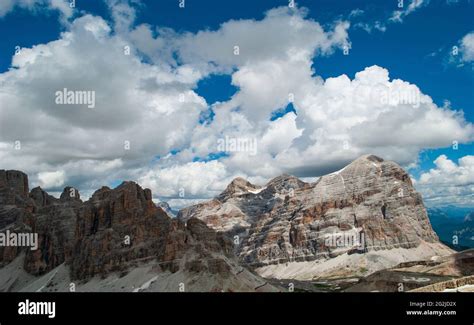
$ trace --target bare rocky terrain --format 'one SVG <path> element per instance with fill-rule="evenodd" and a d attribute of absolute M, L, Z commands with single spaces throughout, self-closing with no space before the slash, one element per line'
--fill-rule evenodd
<path fill-rule="evenodd" d="M 236 179 L 215 199 L 181 210 L 177 217 L 184 221 L 194 218 L 202 220 L 211 228 L 239 239 L 240 244 L 237 250 L 241 263 L 255 268 L 258 273 L 265 277 L 284 279 L 311 280 L 322 277 L 338 277 L 350 275 L 365 275 L 406 262 L 451 254 L 452 250 L 440 243 L 431 226 L 420 194 L 416 192 L 408 174 L 397 164 L 368 154 L 356 160 L 338 172 L 323 176 L 313 183 L 305 183 L 293 176 L 283 175 L 272 180 L 264 186 L 254 185 L 241 178 Z"/>
<path fill-rule="evenodd" d="M 38 234 L 38 249 L 32 251 L 29 247 L 0 246 L 0 291 L 199 291 L 203 292 L 224 291 L 293 291 L 400 291 L 400 282 L 404 291 L 425 287 L 435 289 L 435 284 L 458 280 L 473 274 L 473 257 L 470 251 L 457 253 L 440 242 L 430 223 L 420 194 L 416 192 L 407 173 L 395 163 L 368 154 L 356 160 L 341 170 L 321 177 L 313 183 L 306 183 L 293 176 L 283 174 L 261 187 L 237 177 L 217 198 L 181 210 L 176 218 L 172 217 L 165 204 L 154 205 L 151 191 L 133 182 L 125 182 L 113 189 L 103 186 L 84 203 L 75 187 L 66 187 L 58 200 L 38 187 L 29 191 L 27 175 L 21 172 L 0 170 L 0 232 Z M 471 283 L 459 281 L 465 287 Z"/>
<path fill-rule="evenodd" d="M 233 244 L 224 234 L 215 232 L 195 217 L 184 222 L 170 217 L 152 202 L 151 191 L 133 182 L 125 182 L 114 189 L 103 187 L 94 193 L 88 201 L 82 202 L 78 191 L 70 187 L 65 188 L 59 200 L 38 188 L 28 191 L 28 179 L 26 174 L 18 171 L 0 171 L 0 232 L 38 234 L 38 249 L 32 251 L 29 247 L 7 246 L 0 247 L 0 291 L 70 291 L 72 285 L 76 291 L 275 291 L 279 290 L 247 269 L 240 266 L 233 252 Z"/>
<path fill-rule="evenodd" d="M 303 281 L 295 279 L 271 279 L 270 282 L 283 287 L 288 287 L 291 283 L 296 291 L 311 292 L 395 292 L 418 291 L 426 292 L 433 291 L 470 291 L 474 285 L 474 250 L 467 250 L 438 258 L 400 263 L 394 267 L 377 271 L 366 276 L 359 276 L 352 274 L 348 274 L 344 276 L 324 278 Z"/>

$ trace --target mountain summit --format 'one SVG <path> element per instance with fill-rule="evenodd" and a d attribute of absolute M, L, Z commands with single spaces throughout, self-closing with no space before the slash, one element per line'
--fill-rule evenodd
<path fill-rule="evenodd" d="M 29 192 L 27 175 L 21 172 L 0 170 L 0 229 L 5 233 L 37 236 L 37 250 L 19 246 L 0 246 L 0 291 L 70 291 L 72 283 L 76 291 L 273 291 L 277 289 L 239 264 L 234 254 L 234 243 L 223 234 L 210 229 L 203 221 L 193 218 L 185 222 L 171 218 L 159 207 L 152 202 L 152 192 L 133 182 L 124 182 L 115 189 L 103 187 L 96 191 L 89 200 L 82 202 L 78 191 L 71 187 L 65 187 L 60 199 L 54 198 L 38 187 Z"/>
<path fill-rule="evenodd" d="M 227 190 L 216 199 L 181 210 L 177 218 L 184 220 L 194 217 L 202 220 L 210 227 L 238 237 L 240 244 L 237 250 L 241 262 L 254 268 L 265 277 L 275 277 L 307 279 L 324 275 L 341 276 L 371 272 L 403 262 L 448 254 L 451 250 L 439 242 L 431 226 L 420 194 L 416 192 L 408 174 L 397 164 L 373 155 L 364 155 L 338 171 L 321 177 L 313 183 L 305 183 L 293 176 L 283 175 L 272 180 L 261 188 L 255 185 L 245 187 L 231 196 Z M 244 184 L 244 180 L 240 179 L 238 184 Z"/>

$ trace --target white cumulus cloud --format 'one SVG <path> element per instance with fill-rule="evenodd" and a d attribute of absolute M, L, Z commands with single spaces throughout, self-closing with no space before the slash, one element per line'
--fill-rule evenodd
<path fill-rule="evenodd" d="M 39 185 L 43 188 L 57 188 L 63 186 L 65 182 L 65 175 L 64 171 L 54 171 L 52 172 L 42 172 L 38 173 L 38 175 Z"/>
<path fill-rule="evenodd" d="M 428 172 L 422 173 L 416 183 L 416 187 L 423 193 L 425 201 L 430 205 L 458 204 L 471 206 L 474 205 L 474 156 L 469 155 L 459 158 L 457 163 L 451 160 L 445 155 L 441 155 L 435 159 L 434 163 L 436 167 L 429 170 Z"/>
<path fill-rule="evenodd" d="M 110 34 L 111 29 L 102 18 L 86 15 L 73 21 L 68 31 L 64 32 L 58 40 L 23 50 L 13 58 L 12 69 L 0 75 L 0 107 L 0 157 L 5 168 L 21 169 L 34 175 L 45 169 L 64 169 L 68 178 L 75 169 L 67 170 L 72 161 L 95 161 L 97 167 L 113 162 L 116 171 L 123 171 L 117 177 L 130 177 L 127 169 L 149 163 L 156 155 L 166 154 L 172 148 L 185 145 L 190 137 L 193 129 L 198 123 L 200 113 L 206 106 L 205 101 L 194 92 L 187 76 L 189 72 L 178 69 L 162 68 L 143 63 L 132 53 L 128 56 L 124 50 L 127 43 L 119 36 Z M 65 88 L 72 91 L 86 91 L 95 93 L 95 108 L 90 108 L 86 105 L 56 105 L 55 94 Z M 93 180 L 94 176 L 85 169 L 82 182 Z M 116 176 L 109 172 L 103 171 L 102 182 Z M 17 151 L 13 145 L 18 142 L 22 148 Z"/>
<path fill-rule="evenodd" d="M 474 61 L 474 32 L 470 32 L 462 38 L 461 43 L 461 48 L 460 48 L 462 56 L 462 61 L 466 62 L 470 62 Z"/>
<path fill-rule="evenodd" d="M 305 9 L 276 8 L 267 12 L 261 20 L 232 20 L 224 23 L 217 29 L 181 33 L 148 25 L 132 26 L 137 10 L 126 1 L 110 0 L 113 24 L 89 14 L 72 20 L 58 40 L 24 49 L 13 58 L 12 69 L 0 75 L 0 158 L 3 168 L 20 169 L 32 175 L 32 183 L 56 190 L 62 183 L 79 187 L 84 198 L 101 185 L 127 179 L 134 180 L 152 189 L 155 196 L 183 204 L 183 200 L 196 200 L 211 197 L 223 190 L 233 177 L 242 176 L 260 184 L 286 171 L 301 177 L 312 177 L 336 170 L 362 154 L 373 153 L 406 165 L 416 162 L 421 149 L 450 146 L 453 141 L 468 143 L 474 139 L 474 126 L 464 119 L 462 112 L 446 107 L 439 107 L 415 85 L 403 80 L 391 79 L 387 69 L 377 66 L 367 67 L 351 78 L 344 74 L 325 79 L 317 75 L 318 57 L 351 46 L 348 33 L 349 23 L 337 20 L 328 29 L 307 17 Z M 194 91 L 199 80 L 214 74 L 229 74 L 237 91 L 229 100 L 209 104 Z M 95 95 L 95 108 L 84 105 L 56 105 L 54 93 L 65 88 L 74 91 L 92 91 Z M 222 151 L 217 144 L 221 141 L 249 141 L 254 147 Z M 291 101 L 296 111 L 271 121 L 272 114 L 285 108 Z M 212 108 L 214 119 L 200 124 L 200 117 Z"/>

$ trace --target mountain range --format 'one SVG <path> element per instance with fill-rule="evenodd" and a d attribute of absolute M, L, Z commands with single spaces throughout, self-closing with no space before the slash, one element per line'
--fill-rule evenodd
<path fill-rule="evenodd" d="M 471 248 L 474 248 L 474 210 L 471 208 L 466 208 L 447 205 L 449 206 L 443 206 L 428 208 L 427 210 L 433 228 L 439 236 L 441 241 L 445 243 L 450 247 L 456 250 L 463 250 Z"/>
<path fill-rule="evenodd" d="M 389 273 L 391 278 L 395 272 L 408 272 L 415 281 L 406 288 L 414 289 L 429 284 L 465 277 L 472 271 L 472 254 L 459 255 L 441 242 L 432 228 L 420 194 L 416 192 L 407 173 L 397 164 L 368 154 L 359 158 L 341 170 L 321 177 L 311 184 L 290 175 L 282 175 L 259 187 L 241 178 L 234 179 L 221 194 L 212 200 L 182 209 L 175 218 L 166 204 L 153 204 L 151 191 L 129 180 L 115 188 L 101 187 L 86 201 L 82 201 L 78 189 L 66 186 L 58 200 L 38 187 L 29 190 L 28 176 L 21 171 L 0 170 L 0 233 L 37 234 L 37 249 L 15 246 L 0 246 L 0 291 L 250 291 L 287 291 L 291 288 L 313 291 L 323 290 L 390 291 L 393 286 L 374 287 L 372 282 Z M 442 275 L 428 272 L 425 265 L 437 265 Z M 429 283 L 417 282 L 421 274 L 430 279 Z"/>
<path fill-rule="evenodd" d="M 185 223 L 177 219 L 170 218 L 162 209 L 153 203 L 150 190 L 142 188 L 134 182 L 124 182 L 114 190 L 104 186 L 95 192 L 89 200 L 82 202 L 78 191 L 71 187 L 66 187 L 58 200 L 39 188 L 34 188 L 29 193 L 27 175 L 18 171 L 2 171 L 0 173 L 0 228 L 2 232 L 9 231 L 15 233 L 38 233 L 38 250 L 14 246 L 0 247 L 0 291 L 68 291 L 72 289 L 81 291 L 277 291 L 275 287 L 266 283 L 263 279 L 239 265 L 233 254 L 233 243 L 222 234 L 209 229 L 201 220 L 193 219 Z"/>
<path fill-rule="evenodd" d="M 180 211 L 178 218 L 184 221 L 194 218 L 202 220 L 211 228 L 239 238 L 237 253 L 242 263 L 251 266 L 264 276 L 310 280 L 318 277 L 360 275 L 371 273 L 410 260 L 420 260 L 436 255 L 446 255 L 452 251 L 440 242 L 431 226 L 420 194 L 416 192 L 407 173 L 395 163 L 372 155 L 367 155 L 359 158 L 341 170 L 321 177 L 315 183 L 305 183 L 293 176 L 283 175 L 272 180 L 262 187 L 250 183 L 240 178 L 235 179 L 219 196 L 210 201 L 186 208 Z"/>

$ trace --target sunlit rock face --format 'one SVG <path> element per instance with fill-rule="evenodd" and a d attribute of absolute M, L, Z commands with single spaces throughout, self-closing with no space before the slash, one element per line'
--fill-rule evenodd
<path fill-rule="evenodd" d="M 329 259 L 342 254 L 363 254 L 371 251 L 386 250 L 394 248 L 414 248 L 425 242 L 438 245 L 438 238 L 431 226 L 420 194 L 415 191 L 409 176 L 399 165 L 372 155 L 367 155 L 359 158 L 338 172 L 323 176 L 313 183 L 305 183 L 295 177 L 284 175 L 277 177 L 262 187 L 251 184 L 240 178 L 234 180 L 224 192 L 213 200 L 181 210 L 178 216 L 182 221 L 194 217 L 201 219 L 209 226 L 232 236 L 239 243 L 237 252 L 242 263 L 256 267 L 281 263 Z"/>

